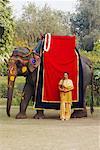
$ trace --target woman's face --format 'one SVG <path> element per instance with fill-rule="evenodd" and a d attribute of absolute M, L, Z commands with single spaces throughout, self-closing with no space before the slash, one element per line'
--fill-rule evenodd
<path fill-rule="evenodd" d="M 68 79 L 68 74 L 66 73 L 64 73 L 64 78 L 67 79 Z"/>

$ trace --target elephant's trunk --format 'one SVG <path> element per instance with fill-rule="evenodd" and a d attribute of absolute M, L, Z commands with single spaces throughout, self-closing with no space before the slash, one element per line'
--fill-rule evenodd
<path fill-rule="evenodd" d="M 10 110 L 12 101 L 13 93 L 14 85 L 14 81 L 9 81 L 8 87 L 8 91 L 7 102 L 7 114 L 10 118 Z M 10 80 L 9 78 L 8 80 Z"/>
<path fill-rule="evenodd" d="M 10 118 L 10 110 L 12 101 L 13 93 L 14 85 L 17 74 L 17 68 L 15 63 L 13 60 L 13 63 L 11 62 L 8 67 L 8 90 L 7 101 L 7 105 L 6 112 L 7 110 L 7 114 Z"/>

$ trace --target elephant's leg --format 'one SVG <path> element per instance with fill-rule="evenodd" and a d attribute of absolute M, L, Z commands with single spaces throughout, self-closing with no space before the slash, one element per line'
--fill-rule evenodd
<path fill-rule="evenodd" d="M 37 112 L 33 118 L 38 119 L 44 119 L 45 118 L 44 113 L 44 111 L 42 110 L 37 110 Z"/>
<path fill-rule="evenodd" d="M 78 118 L 87 117 L 87 113 L 86 104 L 85 98 L 86 94 L 86 88 L 84 88 L 83 92 L 84 90 L 84 98 L 83 102 L 84 100 L 84 105 L 83 109 L 75 110 L 74 111 L 71 116 L 71 118 Z"/>
<path fill-rule="evenodd" d="M 71 114 L 71 118 L 78 118 L 87 117 L 87 110 L 83 108 L 81 111 L 81 109 L 79 110 L 73 110 L 75 111 Z"/>
<path fill-rule="evenodd" d="M 84 57 L 81 57 L 81 61 L 83 70 L 83 92 L 84 96 L 83 94 L 84 98 L 84 103 L 83 110 L 76 110 L 72 113 L 71 117 L 76 118 L 87 117 L 86 102 L 85 97 L 86 99 L 86 90 L 88 85 L 90 85 L 92 76 L 93 74 L 93 68 L 91 68 L 92 66 L 91 62 L 89 62 L 91 61 Z"/>
<path fill-rule="evenodd" d="M 20 107 L 20 112 L 16 115 L 16 119 L 23 119 L 27 118 L 26 114 L 26 110 L 29 102 L 34 92 L 33 88 L 30 84 L 26 83 L 24 87 L 21 100 Z"/>

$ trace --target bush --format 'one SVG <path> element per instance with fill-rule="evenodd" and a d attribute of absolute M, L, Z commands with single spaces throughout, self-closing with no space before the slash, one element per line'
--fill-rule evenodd
<path fill-rule="evenodd" d="M 12 105 L 18 106 L 17 105 L 19 106 L 21 101 L 22 93 L 25 81 L 25 78 L 23 77 L 17 77 L 14 88 L 13 95 Z M 7 78 L 5 75 L 4 77 L 0 77 L 0 99 L 3 100 L 0 104 L 3 104 L 4 106 L 4 99 L 8 100 L 7 99 Z M 33 105 L 32 100 L 30 100 L 29 105 L 33 106 L 31 105 Z"/>
<path fill-rule="evenodd" d="M 15 105 L 19 105 L 20 104 L 22 92 L 25 80 L 23 77 L 18 77 L 16 80 L 14 88 L 13 97 L 13 99 L 12 104 Z M 4 77 L 0 77 L 0 98 L 7 98 L 7 78 L 5 75 Z"/>
<path fill-rule="evenodd" d="M 94 96 L 93 95 L 94 102 L 94 106 L 100 107 L 100 97 L 99 99 L 100 95 L 96 93 L 98 92 L 94 90 L 93 94 Z M 88 87 L 86 93 L 86 105 L 89 106 L 90 106 L 91 95 L 91 91 L 90 87 Z"/>
<path fill-rule="evenodd" d="M 94 49 L 93 50 L 100 53 L 100 40 L 99 40 L 95 42 L 94 45 Z"/>
<path fill-rule="evenodd" d="M 96 106 L 100 106 L 100 97 L 99 99 L 100 95 L 100 56 L 99 58 L 100 54 L 100 41 L 98 41 L 93 45 L 95 45 L 94 48 L 94 50 L 90 52 L 88 52 L 81 50 L 81 54 L 89 58 L 93 64 L 93 73 L 94 75 L 93 80 L 93 84 L 94 98 L 95 99 L 94 104 Z M 90 100 L 88 95 L 90 95 L 90 93 L 88 90 L 87 97 L 87 105 L 89 105 L 89 102 Z"/>
<path fill-rule="evenodd" d="M 6 76 L 7 74 L 7 65 L 5 63 L 1 63 L 3 64 L 0 64 L 0 69 L 1 71 L 0 72 L 1 76 Z"/>
<path fill-rule="evenodd" d="M 0 84 L 0 98 L 7 98 L 7 86 L 4 84 Z"/>

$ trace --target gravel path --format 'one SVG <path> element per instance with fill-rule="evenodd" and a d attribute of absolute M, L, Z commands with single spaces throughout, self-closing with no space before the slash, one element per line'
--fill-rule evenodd
<path fill-rule="evenodd" d="M 94 115 L 92 117 L 88 111 L 88 116 L 87 118 L 77 119 L 72 119 L 68 121 L 64 121 L 64 122 L 60 121 L 58 115 L 59 112 L 54 110 L 49 110 L 45 111 L 46 118 L 42 120 L 36 120 L 31 118 L 33 114 L 33 110 L 29 107 L 27 112 L 28 116 L 28 119 L 22 120 L 17 120 L 14 118 L 18 111 L 17 107 L 12 108 L 11 113 L 11 118 L 7 118 L 5 111 L 5 106 L 3 107 L 4 106 L 0 107 L 0 150 L 99 150 L 100 148 L 100 123 L 99 119 L 100 109 L 96 109 Z"/>

